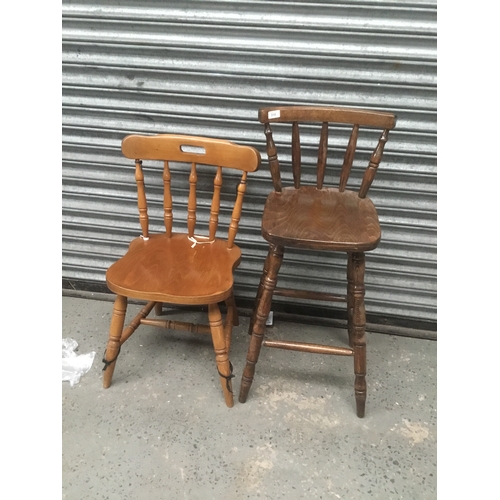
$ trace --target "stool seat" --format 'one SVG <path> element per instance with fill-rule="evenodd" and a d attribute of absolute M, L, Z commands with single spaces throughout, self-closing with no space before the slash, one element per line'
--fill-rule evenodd
<path fill-rule="evenodd" d="M 273 192 L 268 196 L 263 213 L 262 224 L 262 235 L 269 242 L 279 245 L 306 248 L 313 246 L 317 249 L 336 251 L 365 251 L 375 249 L 381 239 L 381 231 L 377 211 L 370 198 L 360 198 L 356 192 L 348 190 L 341 192 L 336 188 L 324 188 L 320 190 L 313 186 L 303 186 L 298 189 L 291 187 L 284 188 L 280 193 Z"/>

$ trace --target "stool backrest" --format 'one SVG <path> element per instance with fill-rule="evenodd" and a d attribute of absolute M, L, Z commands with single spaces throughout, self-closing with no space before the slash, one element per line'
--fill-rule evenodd
<path fill-rule="evenodd" d="M 273 136 L 272 123 L 290 123 L 292 127 L 291 148 L 291 154 L 294 188 L 299 189 L 301 185 L 301 146 L 299 128 L 299 123 L 317 123 L 321 125 L 316 173 L 316 185 L 317 189 L 323 189 L 327 160 L 329 124 L 348 125 L 352 126 L 349 139 L 345 151 L 338 187 L 341 192 L 345 190 L 350 174 L 357 146 L 360 127 L 377 128 L 382 130 L 381 134 L 373 149 L 360 186 L 358 192 L 360 198 L 365 198 L 372 183 L 381 160 L 385 144 L 388 139 L 389 130 L 394 129 L 396 122 L 396 116 L 391 113 L 357 109 L 328 106 L 283 106 L 263 108 L 259 110 L 259 121 L 264 124 L 268 156 L 274 189 L 277 193 L 282 191 L 282 183 L 280 167 L 277 150 Z"/>

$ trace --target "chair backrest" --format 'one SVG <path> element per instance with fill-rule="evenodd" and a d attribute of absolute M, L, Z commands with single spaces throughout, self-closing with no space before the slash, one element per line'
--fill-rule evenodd
<path fill-rule="evenodd" d="M 328 138 L 329 124 L 340 124 L 353 125 L 347 145 L 339 181 L 339 191 L 345 191 L 355 155 L 360 127 L 378 128 L 383 130 L 372 153 L 358 192 L 359 198 L 364 198 L 369 190 L 382 157 L 385 144 L 388 139 L 389 130 L 394 129 L 396 122 L 396 116 L 392 113 L 328 106 L 285 106 L 263 108 L 259 110 L 259 121 L 264 124 L 267 146 L 267 151 L 274 189 L 280 193 L 282 189 L 280 165 L 271 127 L 271 123 L 291 123 L 292 127 L 291 146 L 291 155 L 294 187 L 299 190 L 301 183 L 301 149 L 299 129 L 299 123 L 316 123 L 321 124 L 316 174 L 316 187 L 322 190 L 325 174 L 328 146 Z"/>
<path fill-rule="evenodd" d="M 149 223 L 142 160 L 160 160 L 164 162 L 163 175 L 164 196 L 163 203 L 163 215 L 166 234 L 172 236 L 173 219 L 173 207 L 171 185 L 171 170 L 168 162 L 187 163 L 191 165 L 189 169 L 189 191 L 187 211 L 187 231 L 190 238 L 195 238 L 197 199 L 196 191 L 198 178 L 197 165 L 207 165 L 215 167 L 215 173 L 210 212 L 208 241 L 214 241 L 218 227 L 223 177 L 223 168 L 235 169 L 242 172 L 228 230 L 228 247 L 232 248 L 238 228 L 246 185 L 247 172 L 256 171 L 260 165 L 260 153 L 252 147 L 235 144 L 225 140 L 183 135 L 163 134 L 152 136 L 131 135 L 124 138 L 122 142 L 122 152 L 124 156 L 135 160 L 135 178 L 137 183 L 139 216 L 143 238 L 149 238 Z"/>

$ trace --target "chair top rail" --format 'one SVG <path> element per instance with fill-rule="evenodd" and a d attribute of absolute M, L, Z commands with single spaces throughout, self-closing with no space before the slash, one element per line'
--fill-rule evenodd
<path fill-rule="evenodd" d="M 278 107 L 268 107 L 259 109 L 259 122 L 264 123 L 295 122 L 327 122 L 353 124 L 370 127 L 378 127 L 386 129 L 393 129 L 396 124 L 396 116 L 392 113 L 368 110 L 330 106 L 286 106 Z"/>
<path fill-rule="evenodd" d="M 258 170 L 260 163 L 260 154 L 254 148 L 233 143 L 225 140 L 202 137 L 171 134 L 162 134 L 153 136 L 135 135 L 129 135 L 122 140 L 122 152 L 126 158 L 149 160 L 164 160 L 191 163 L 212 165 L 252 172 Z"/>

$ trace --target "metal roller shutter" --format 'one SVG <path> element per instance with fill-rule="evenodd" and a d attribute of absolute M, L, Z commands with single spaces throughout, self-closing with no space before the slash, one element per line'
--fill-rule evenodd
<path fill-rule="evenodd" d="M 235 293 L 241 300 L 253 299 L 267 249 L 260 233 L 260 215 L 266 195 L 272 188 L 266 157 L 263 129 L 257 118 L 258 107 L 279 104 L 331 104 L 393 111 L 399 116 L 397 126 L 390 136 L 382 164 L 370 193 L 379 211 L 383 234 L 379 248 L 367 254 L 366 283 L 366 308 L 374 316 L 436 324 L 436 114 L 436 2 L 369 1 L 329 2 L 206 1 L 171 2 L 63 0 L 63 73 L 62 108 L 63 134 L 63 282 L 104 284 L 106 268 L 126 250 L 129 241 L 139 233 L 132 164 L 120 154 L 121 139 L 129 133 L 183 133 L 219 137 L 256 147 L 264 157 L 261 170 L 250 177 L 238 240 L 244 254 L 236 274 Z M 344 257 L 318 253 L 313 258 L 300 251 L 289 252 L 279 280 L 293 285 L 298 279 L 313 289 L 343 292 L 345 285 Z M 306 134 L 303 143 L 310 144 L 311 163 L 316 140 Z"/>

